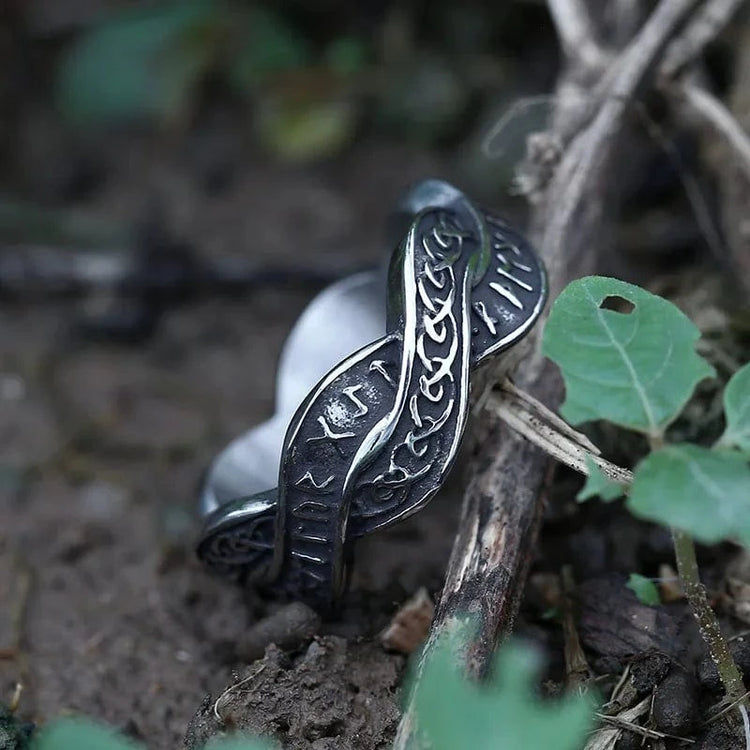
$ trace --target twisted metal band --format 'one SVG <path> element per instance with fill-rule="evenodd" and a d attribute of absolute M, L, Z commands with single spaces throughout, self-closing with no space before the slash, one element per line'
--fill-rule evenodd
<path fill-rule="evenodd" d="M 462 193 L 443 182 L 427 181 L 414 189 L 405 209 L 410 219 L 408 231 L 391 259 L 388 282 L 386 334 L 352 354 L 327 373 L 302 402 L 288 426 L 281 454 L 278 488 L 221 504 L 207 516 L 197 549 L 199 557 L 213 570 L 241 581 L 262 581 L 325 610 L 343 593 L 353 540 L 400 520 L 422 508 L 442 484 L 457 455 L 469 411 L 470 373 L 481 363 L 518 342 L 537 320 L 547 295 L 544 270 L 526 240 L 498 218 L 477 209 Z"/>

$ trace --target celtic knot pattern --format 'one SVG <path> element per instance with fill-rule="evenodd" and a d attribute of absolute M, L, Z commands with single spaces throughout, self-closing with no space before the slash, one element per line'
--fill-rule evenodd
<path fill-rule="evenodd" d="M 470 371 L 492 355 L 507 349 L 530 329 L 542 309 L 546 294 L 544 271 L 524 238 L 500 220 L 477 210 L 460 192 L 440 182 L 433 202 L 416 206 L 410 229 L 391 260 L 387 334 L 339 363 L 310 393 L 292 419 L 286 434 L 277 490 L 221 506 L 207 518 L 197 553 L 214 569 L 242 580 L 262 576 L 277 588 L 325 610 L 343 593 L 352 540 L 395 522 L 422 508 L 441 486 L 456 457 L 469 413 Z"/>

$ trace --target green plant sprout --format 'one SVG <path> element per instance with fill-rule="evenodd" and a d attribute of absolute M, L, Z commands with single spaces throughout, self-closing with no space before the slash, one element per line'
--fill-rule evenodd
<path fill-rule="evenodd" d="M 681 412 L 700 381 L 715 375 L 712 366 L 694 351 L 701 332 L 675 305 L 638 287 L 618 280 L 593 276 L 573 281 L 554 302 L 543 337 L 543 352 L 560 367 L 565 383 L 566 398 L 559 412 L 573 425 L 601 419 L 646 435 L 652 451 L 635 467 L 632 486 L 626 487 L 608 479 L 588 460 L 589 478 L 577 499 L 584 500 L 597 495 L 608 501 L 626 494 L 626 506 L 637 516 L 671 527 L 679 577 L 686 597 L 699 624 L 700 632 L 716 665 L 729 702 L 741 704 L 745 699 L 742 677 L 730 653 L 699 576 L 693 539 L 711 544 L 729 538 L 750 546 L 750 363 L 735 372 L 723 392 L 726 426 L 723 436 L 710 448 L 684 443 L 670 444 L 666 436 L 667 428 Z"/>
<path fill-rule="evenodd" d="M 460 747 L 475 750 L 494 750 L 498 748 L 554 748 L 558 750 L 575 750 L 583 745 L 592 726 L 593 706 L 590 698 L 580 694 L 571 694 L 556 701 L 541 701 L 534 694 L 533 687 L 540 664 L 538 654 L 529 647 L 511 641 L 502 646 L 496 655 L 493 675 L 487 683 L 478 684 L 461 674 L 455 652 L 463 639 L 460 634 L 455 639 L 443 639 L 427 661 L 415 686 L 414 701 L 419 729 L 430 750 L 455 750 Z"/>
<path fill-rule="evenodd" d="M 661 600 L 658 589 L 652 580 L 636 573 L 632 573 L 629 577 L 626 587 L 633 591 L 640 602 L 649 606 L 655 606 L 660 604 Z"/>
<path fill-rule="evenodd" d="M 64 718 L 51 722 L 49 726 L 43 728 L 31 743 L 30 750 L 146 750 L 142 745 L 135 743 L 119 734 L 109 727 L 81 718 Z M 211 740 L 203 750 L 270 750 L 274 746 L 267 741 L 236 736 Z"/>

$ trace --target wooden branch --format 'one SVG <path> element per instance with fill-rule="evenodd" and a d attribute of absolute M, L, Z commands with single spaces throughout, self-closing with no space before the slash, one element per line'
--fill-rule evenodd
<path fill-rule="evenodd" d="M 690 80 L 686 80 L 680 87 L 680 92 L 691 113 L 701 119 L 703 124 L 720 135 L 730 147 L 736 158 L 736 162 L 750 179 L 750 138 L 724 104 L 714 96 L 704 87 Z"/>
<path fill-rule="evenodd" d="M 715 39 L 746 0 L 710 0 L 699 9 L 680 35 L 672 41 L 667 50 L 660 66 L 660 76 L 669 79 L 680 73 L 685 66 L 695 61 L 702 52 L 706 45 Z"/>
<path fill-rule="evenodd" d="M 549 194 L 546 213 L 540 216 L 542 223 L 539 229 L 543 237 L 542 245 L 548 266 L 548 272 L 552 280 L 563 279 L 560 266 L 575 261 L 575 253 L 586 250 L 585 246 L 572 247 L 570 241 L 573 234 L 581 230 L 573 227 L 573 221 L 598 224 L 596 217 L 576 216 L 582 206 L 584 193 L 588 194 L 587 213 L 600 211 L 602 207 L 598 187 L 605 173 L 604 162 L 610 152 L 612 141 L 621 124 L 624 112 L 638 85 L 674 31 L 690 12 L 696 0 L 663 0 L 633 41 L 612 65 L 613 74 L 604 99 L 593 121 L 571 143 L 555 175 Z M 553 287 L 553 293 L 560 290 Z"/>
<path fill-rule="evenodd" d="M 708 168 L 713 171 L 723 197 L 722 206 L 725 240 L 714 230 L 712 217 L 706 212 L 703 197 L 689 194 L 696 191 L 689 184 L 684 185 L 699 223 L 715 256 L 722 260 L 728 260 L 736 287 L 742 293 L 750 293 L 750 244 L 744 218 L 750 183 L 750 139 L 735 115 L 748 121 L 744 110 L 734 113 L 711 93 L 703 84 L 700 73 L 700 57 L 705 47 L 719 35 L 743 4 L 743 0 L 708 0 L 666 50 L 658 72 L 659 85 L 673 111 L 672 120 L 691 126 L 701 142 L 709 145 L 712 156 L 705 160 Z M 741 92 L 748 58 L 741 40 L 736 68 L 739 75 L 734 87 Z M 716 149 L 717 134 L 726 148 Z M 749 37 L 745 30 L 744 39 Z"/>
<path fill-rule="evenodd" d="M 587 71 L 593 73 L 603 70 L 609 61 L 609 56 L 598 42 L 594 25 L 583 0 L 549 0 L 548 5 L 551 16 L 556 28 L 561 46 L 566 57 L 576 66 L 580 66 Z"/>
<path fill-rule="evenodd" d="M 478 437 L 470 464 L 460 523 L 432 628 L 417 669 L 418 681 L 422 665 L 442 638 L 460 626 L 467 614 L 477 618 L 478 631 L 465 652 L 468 673 L 481 678 L 489 672 L 496 645 L 511 629 L 521 598 L 542 514 L 542 489 L 549 470 L 546 454 L 504 426 L 497 415 L 486 409 L 476 428 Z M 562 100 L 569 83 L 567 70 L 558 83 L 557 108 L 565 111 L 565 118 L 552 118 L 557 132 L 548 133 L 550 143 L 569 144 L 532 215 L 532 236 L 546 261 L 553 298 L 567 281 L 593 269 L 604 218 L 603 187 L 627 102 L 655 64 L 678 26 L 688 17 L 695 0 L 662 0 L 633 40 L 612 64 L 603 98 L 593 106 L 593 117 L 574 108 L 591 108 L 591 102 L 570 103 Z M 562 396 L 559 376 L 544 362 L 537 345 L 521 364 L 514 379 L 518 387 L 555 407 Z M 413 750 L 421 745 L 413 705 L 408 703 L 394 745 L 395 750 Z M 577 120 L 581 128 L 572 139 L 560 132 Z M 571 7 L 551 0 L 551 6 Z"/>

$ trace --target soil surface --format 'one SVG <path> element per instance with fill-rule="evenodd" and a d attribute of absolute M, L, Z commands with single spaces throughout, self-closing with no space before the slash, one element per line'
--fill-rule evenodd
<path fill-rule="evenodd" d="M 0 602 L 0 687 L 7 702 L 17 681 L 22 683 L 21 715 L 42 722 L 62 713 L 79 712 L 108 722 L 154 749 L 181 747 L 189 721 L 208 693 L 217 697 L 244 666 L 234 650 L 247 628 L 277 606 L 205 574 L 193 557 L 197 489 L 208 462 L 232 437 L 273 414 L 275 365 L 286 334 L 317 288 L 279 283 L 233 299 L 208 299 L 166 311 L 154 335 L 130 347 L 88 339 L 74 325 L 81 306 L 78 301 L 16 302 L 0 307 L 0 410 Z M 205 255 L 244 256 L 278 268 L 321 264 L 344 271 L 382 260 L 384 226 L 393 201 L 410 182 L 427 174 L 446 172 L 435 158 L 387 145 L 368 144 L 333 162 L 312 167 L 284 168 L 258 157 L 245 159 L 219 196 L 206 191 L 181 153 L 170 153 L 152 140 L 132 138 L 125 148 L 109 153 L 109 178 L 93 198 L 76 206 L 133 222 L 148 210 L 149 196 L 158 195 L 169 231 Z M 450 547 L 457 497 L 448 495 L 439 508 L 361 545 L 352 583 L 353 594 L 343 620 L 327 628 L 349 638 L 371 636 L 386 625 L 396 606 L 423 585 L 437 591 Z M 360 732 L 363 717 L 344 708 L 371 694 L 390 707 L 357 747 L 377 747 L 394 727 L 396 683 L 403 659 L 387 656 L 379 646 L 351 646 L 335 639 L 309 647 L 301 661 L 308 674 L 319 670 L 328 692 L 339 690 L 342 732 Z M 327 735 L 303 717 L 287 729 L 291 736 Z M 367 690 L 355 701 L 356 674 L 368 675 Z M 247 725 L 271 731 L 268 721 Z M 371 669 L 381 654 L 382 666 Z"/>
<path fill-rule="evenodd" d="M 238 729 L 254 734 L 277 737 L 287 748 L 297 749 L 334 750 L 338 748 L 389 748 L 401 713 L 396 698 L 398 682 L 404 659 L 396 655 L 385 656 L 381 648 L 373 642 L 349 643 L 341 637 L 325 637 L 314 640 L 301 656 L 293 661 L 276 647 L 270 647 L 264 659 L 254 664 L 251 671 L 215 701 L 206 701 L 191 723 L 186 742 L 188 750 L 200 750 L 208 739 L 219 731 Z"/>

